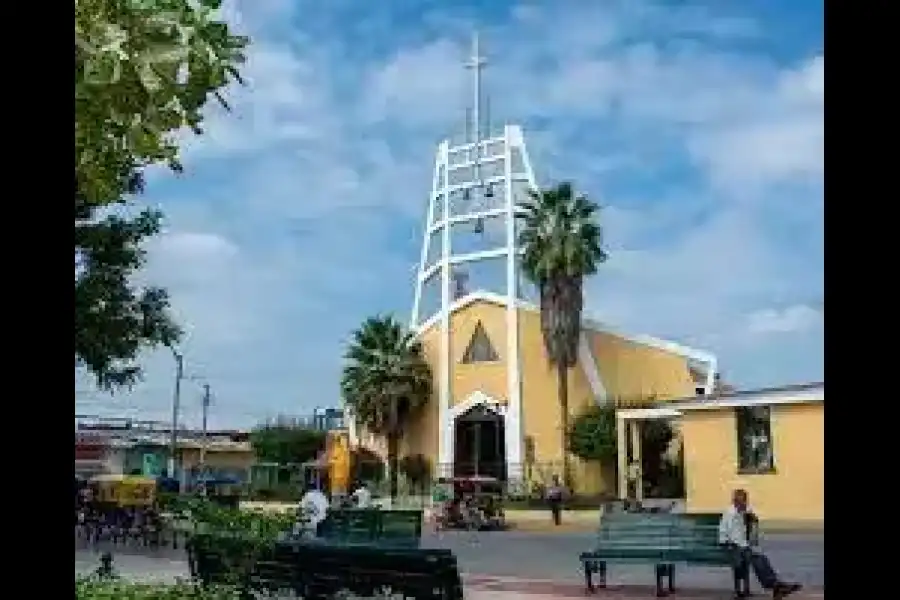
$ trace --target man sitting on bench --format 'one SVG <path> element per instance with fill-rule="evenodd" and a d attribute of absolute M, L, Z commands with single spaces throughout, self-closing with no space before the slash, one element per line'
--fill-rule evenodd
<path fill-rule="evenodd" d="M 727 547 L 732 554 L 735 582 L 735 598 L 748 598 L 750 594 L 747 585 L 749 570 L 751 566 L 760 584 L 764 589 L 772 591 L 774 599 L 780 600 L 802 588 L 800 584 L 781 581 L 766 556 L 757 549 L 758 535 L 757 529 L 758 519 L 748 507 L 748 493 L 742 489 L 738 489 L 733 492 L 732 503 L 723 514 L 719 526 L 719 543 Z"/>

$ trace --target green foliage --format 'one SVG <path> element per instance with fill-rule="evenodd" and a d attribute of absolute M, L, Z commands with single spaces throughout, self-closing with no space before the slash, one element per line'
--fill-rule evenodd
<path fill-rule="evenodd" d="M 525 275 L 537 286 L 540 297 L 540 314 L 542 335 L 548 359 L 557 368 L 558 396 L 561 414 L 561 441 L 563 448 L 567 446 L 568 418 L 568 372 L 577 362 L 583 307 L 583 279 L 596 272 L 598 265 L 608 258 L 602 246 L 602 230 L 596 219 L 597 206 L 584 196 L 575 194 L 570 183 L 561 183 L 557 187 L 530 193 L 530 200 L 524 204 L 524 217 L 518 241 L 523 249 L 522 266 Z M 567 453 L 563 451 L 563 478 L 570 488 L 571 484 Z"/>
<path fill-rule="evenodd" d="M 296 519 L 295 514 L 234 509 L 220 506 L 203 499 L 186 499 L 179 505 L 179 512 L 189 518 L 190 542 L 196 548 L 207 548 L 227 566 L 221 571 L 227 575 L 222 583 L 239 586 L 244 583 L 258 561 L 272 551 L 279 536 L 291 529 Z"/>
<path fill-rule="evenodd" d="M 315 459 L 321 451 L 325 451 L 326 439 L 326 433 L 309 427 L 277 422 L 276 423 L 263 425 L 256 428 L 250 433 L 250 440 L 258 461 L 282 465 L 293 464 L 301 464 Z"/>
<path fill-rule="evenodd" d="M 295 515 L 291 513 L 270 512 L 235 509 L 221 506 L 202 498 L 193 498 L 180 501 L 177 510 L 182 514 L 187 515 L 193 531 L 255 538 L 265 541 L 274 541 L 280 533 L 290 529 L 295 520 Z"/>
<path fill-rule="evenodd" d="M 615 459 L 617 452 L 617 440 L 615 410 L 613 406 L 600 406 L 592 405 L 576 417 L 572 422 L 568 430 L 567 441 L 567 450 L 583 460 L 604 461 Z"/>
<path fill-rule="evenodd" d="M 148 583 L 138 583 L 117 579 L 101 579 L 93 577 L 76 578 L 75 585 L 75 600 L 240 600 L 241 596 L 238 589 L 228 586 L 214 586 L 202 587 L 189 582 L 179 582 L 172 584 Z"/>
<path fill-rule="evenodd" d="M 75 0 L 75 362 L 93 372 L 100 386 L 110 389 L 134 383 L 141 371 L 134 361 L 143 348 L 161 344 L 172 345 L 181 333 L 168 314 L 168 296 L 162 288 L 134 286 L 133 275 L 144 263 L 143 241 L 159 232 L 161 213 L 153 210 L 136 211 L 123 208 L 144 188 L 144 169 L 159 163 L 179 172 L 178 142 L 184 129 L 201 134 L 202 110 L 211 96 L 225 106 L 220 91 L 233 80 L 240 80 L 237 68 L 243 61 L 247 39 L 230 33 L 227 25 L 215 16 L 221 0 Z"/>
<path fill-rule="evenodd" d="M 431 464 L 427 457 L 421 454 L 405 455 L 399 462 L 398 468 L 405 476 L 409 482 L 410 486 L 415 489 L 420 493 L 424 491 L 428 485 L 431 474 Z"/>
<path fill-rule="evenodd" d="M 597 206 L 584 195 L 575 195 L 571 183 L 562 183 L 554 188 L 530 193 L 530 200 L 524 204 L 525 213 L 518 243 L 523 247 L 522 267 L 525 274 L 538 288 L 540 296 L 542 330 L 548 357 L 552 364 L 573 367 L 577 360 L 577 344 L 580 332 L 583 303 L 582 285 L 584 277 L 595 273 L 599 264 L 608 258 L 602 247 L 602 231 L 596 220 Z"/>
<path fill-rule="evenodd" d="M 397 496 L 397 443 L 403 427 L 413 414 L 430 400 L 433 382 L 431 370 L 425 359 L 421 343 L 394 318 L 389 316 L 368 318 L 355 333 L 346 353 L 341 385 L 343 399 L 357 421 L 373 432 L 387 436 L 391 498 Z"/>

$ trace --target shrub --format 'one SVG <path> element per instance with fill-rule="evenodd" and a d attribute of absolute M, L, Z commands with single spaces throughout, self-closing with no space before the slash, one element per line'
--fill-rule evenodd
<path fill-rule="evenodd" d="M 173 584 L 138 583 L 117 579 L 102 579 L 94 577 L 76 579 L 75 586 L 75 600 L 239 600 L 242 596 L 236 588 L 225 586 L 216 586 L 202 587 L 186 582 L 180 582 Z"/>
<path fill-rule="evenodd" d="M 266 539 L 275 540 L 279 534 L 289 530 L 295 521 L 296 515 L 292 512 L 285 513 L 244 510 L 225 507 L 221 506 L 202 498 L 194 498 L 181 501 L 178 506 L 179 512 L 187 516 L 193 527 L 194 531 L 216 534 L 225 533 L 236 536 L 248 536 Z"/>

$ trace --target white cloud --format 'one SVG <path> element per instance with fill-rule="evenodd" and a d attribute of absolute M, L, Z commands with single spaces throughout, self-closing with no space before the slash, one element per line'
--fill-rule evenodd
<path fill-rule="evenodd" d="M 824 315 L 822 310 L 806 305 L 801 304 L 779 309 L 765 309 L 753 312 L 748 316 L 746 324 L 747 330 L 750 334 L 760 335 L 787 334 L 806 331 L 818 326 L 822 323 Z"/>
<path fill-rule="evenodd" d="M 780 80 L 766 93 L 760 90 L 757 106 L 741 119 L 700 136 L 692 146 L 693 154 L 710 172 L 710 177 L 721 185 L 740 188 L 750 185 L 756 187 L 798 179 L 814 185 L 821 182 L 824 174 L 824 56 L 817 56 L 796 70 L 790 70 L 782 74 Z"/>
<path fill-rule="evenodd" d="M 213 233 L 193 232 L 166 233 L 155 240 L 155 251 L 173 262 L 203 260 L 215 260 L 231 257 L 237 254 L 239 250 L 235 244 L 221 236 Z"/>

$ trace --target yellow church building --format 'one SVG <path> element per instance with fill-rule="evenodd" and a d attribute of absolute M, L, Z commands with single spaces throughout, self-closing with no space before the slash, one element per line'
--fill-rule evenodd
<path fill-rule="evenodd" d="M 434 400 L 410 424 L 401 446 L 404 453 L 429 456 L 439 475 L 487 475 L 513 480 L 531 479 L 546 482 L 553 473 L 560 473 L 562 454 L 556 372 L 548 362 L 542 338 L 539 312 L 536 305 L 483 291 L 473 291 L 453 301 L 445 314 L 438 314 L 420 324 L 417 330 L 436 379 Z M 601 404 L 623 398 L 633 405 L 664 399 L 704 394 L 714 386 L 715 356 L 661 339 L 624 334 L 598 322 L 587 320 L 580 343 L 578 365 L 569 372 L 570 420 L 591 404 Z M 614 492 L 614 472 L 595 463 L 582 463 L 572 459 L 575 491 L 581 493 Z M 706 365 L 703 381 L 697 381 L 698 365 Z"/>

